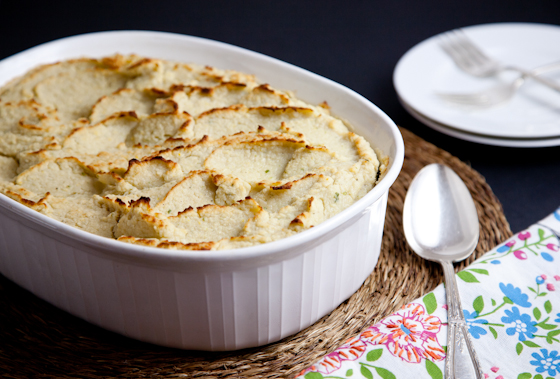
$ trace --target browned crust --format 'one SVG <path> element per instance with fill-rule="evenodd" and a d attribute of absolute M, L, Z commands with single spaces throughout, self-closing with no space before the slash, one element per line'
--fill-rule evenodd
<path fill-rule="evenodd" d="M 27 199 L 20 194 L 16 192 L 10 190 L 6 190 L 5 194 L 14 200 L 19 202 L 24 205 L 33 209 L 38 210 L 38 208 L 42 208 L 45 209 L 47 208 L 46 201 L 51 194 L 48 191 L 45 195 L 45 196 L 38 200 L 37 202 Z"/>
<path fill-rule="evenodd" d="M 305 179 L 309 177 L 319 177 L 320 175 L 312 173 L 309 173 L 299 179 L 285 183 L 279 186 L 272 186 L 271 189 L 274 190 L 287 190 L 291 189 L 294 184 Z"/>
<path fill-rule="evenodd" d="M 126 176 L 134 166 L 139 166 L 148 164 L 155 161 L 160 161 L 170 167 L 174 167 L 177 165 L 174 161 L 168 160 L 158 155 L 153 156 L 153 155 L 143 159 L 140 162 L 138 159 L 134 158 L 130 160 L 129 159 L 129 164 L 128 168 L 124 174 L 124 176 Z"/>
<path fill-rule="evenodd" d="M 184 243 L 173 241 L 153 239 L 138 238 L 130 236 L 122 236 L 116 239 L 120 241 L 146 246 L 180 250 L 210 250 L 218 244 L 215 242 Z"/>
<path fill-rule="evenodd" d="M 129 70 L 140 67 L 140 66 L 150 64 L 148 63 L 156 62 L 158 61 L 150 58 L 144 58 L 142 59 L 141 59 L 129 66 L 125 68 L 128 70 Z"/>
<path fill-rule="evenodd" d="M 216 113 L 224 112 L 225 111 L 229 111 L 233 110 L 234 111 L 238 111 L 244 109 L 248 109 L 243 105 L 236 104 L 228 107 L 218 108 L 211 109 L 200 114 L 196 117 L 197 119 Z"/>
<path fill-rule="evenodd" d="M 261 107 L 254 107 L 248 108 L 248 111 L 257 111 L 264 115 L 268 113 L 289 113 L 312 114 L 313 110 L 309 108 L 301 107 L 289 106 L 285 107 L 269 106 L 263 106 Z"/>
<path fill-rule="evenodd" d="M 135 111 L 126 111 L 124 112 L 120 112 L 112 115 L 93 125 L 89 125 L 78 127 L 73 129 L 65 139 L 68 139 L 79 131 L 88 128 L 94 127 L 100 124 L 103 124 L 109 121 L 114 119 L 125 118 L 129 118 L 137 120 L 139 119 Z"/>

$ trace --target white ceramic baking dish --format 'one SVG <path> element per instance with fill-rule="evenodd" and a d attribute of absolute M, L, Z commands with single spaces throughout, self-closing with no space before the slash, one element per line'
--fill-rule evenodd
<path fill-rule="evenodd" d="M 50 303 L 96 325 L 136 339 L 170 347 L 206 350 L 231 350 L 267 344 L 298 332 L 330 312 L 354 293 L 376 266 L 380 250 L 389 188 L 398 176 L 404 157 L 403 139 L 392 120 L 368 100 L 341 85 L 297 67 L 260 54 L 219 42 L 177 34 L 141 31 L 119 31 L 87 34 L 66 38 L 41 45 L 0 61 L 0 85 L 40 64 L 81 56 L 99 57 L 116 53 L 131 53 L 172 60 L 198 63 L 255 74 L 260 80 L 278 88 L 292 90 L 301 98 L 311 103 L 328 102 L 334 114 L 346 120 L 375 147 L 381 149 L 390 159 L 389 169 L 381 182 L 359 201 L 336 216 L 309 230 L 289 238 L 260 246 L 227 251 L 173 251 L 132 245 L 89 234 L 35 212 L 0 194 L 0 273 Z"/>

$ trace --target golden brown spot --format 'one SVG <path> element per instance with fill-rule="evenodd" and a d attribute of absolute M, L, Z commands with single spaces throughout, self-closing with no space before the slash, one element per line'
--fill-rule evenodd
<path fill-rule="evenodd" d="M 246 107 L 244 105 L 236 104 L 228 107 L 218 108 L 211 109 L 202 113 L 197 116 L 197 118 L 200 118 L 212 114 L 227 111 L 233 110 L 234 112 Z"/>
<path fill-rule="evenodd" d="M 154 60 L 149 58 L 144 58 L 133 64 L 128 67 L 129 70 L 135 68 L 139 67 L 143 65 L 146 65 L 152 62 L 154 62 Z"/>

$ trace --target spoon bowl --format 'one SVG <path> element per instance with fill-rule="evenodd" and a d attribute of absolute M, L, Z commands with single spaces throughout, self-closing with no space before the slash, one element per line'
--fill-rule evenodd
<path fill-rule="evenodd" d="M 448 336 L 445 369 L 445 378 L 482 378 L 483 374 L 470 337 L 462 309 L 452 262 L 460 261 L 470 256 L 476 247 L 479 237 L 479 223 L 475 206 L 468 189 L 455 172 L 446 166 L 439 164 L 431 164 L 420 170 L 412 182 L 405 198 L 403 214 L 403 226 L 406 239 L 413 251 L 424 259 L 439 262 L 443 268 L 446 287 L 446 296 L 448 308 Z"/>
<path fill-rule="evenodd" d="M 468 189 L 455 172 L 446 166 L 438 164 L 433 164 L 425 167 L 417 175 L 411 184 L 406 196 L 403 213 L 403 226 L 407 241 L 413 250 L 424 259 L 439 262 L 443 260 L 461 261 L 471 255 L 477 245 L 479 237 L 479 223 L 476 209 Z"/>

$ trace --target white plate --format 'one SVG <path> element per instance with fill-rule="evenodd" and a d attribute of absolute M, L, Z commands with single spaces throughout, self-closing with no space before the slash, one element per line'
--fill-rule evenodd
<path fill-rule="evenodd" d="M 464 140 L 487 145 L 509 147 L 528 148 L 532 148 L 556 146 L 560 146 L 560 138 L 527 139 L 495 138 L 487 136 L 463 132 L 439 123 L 419 113 L 412 108 L 401 99 L 400 99 L 403 106 L 412 116 L 421 122 L 435 130 L 447 135 Z"/>
<path fill-rule="evenodd" d="M 512 80 L 517 76 L 512 71 L 493 78 L 476 78 L 461 72 L 439 46 L 440 35 L 436 35 L 420 43 L 407 52 L 399 61 L 395 69 L 393 81 L 397 92 L 402 100 L 417 112 L 440 124 L 446 125 L 462 131 L 497 138 L 541 139 L 560 136 L 560 94 L 544 86 L 529 80 L 519 90 L 512 100 L 497 107 L 473 110 L 450 105 L 437 97 L 436 92 L 476 92 L 495 85 L 500 82 Z M 498 23 L 467 27 L 463 29 L 467 35 L 489 55 L 503 62 L 530 69 L 549 63 L 560 61 L 560 26 L 524 23 Z M 548 75 L 550 78 L 560 80 L 560 71 Z"/>

